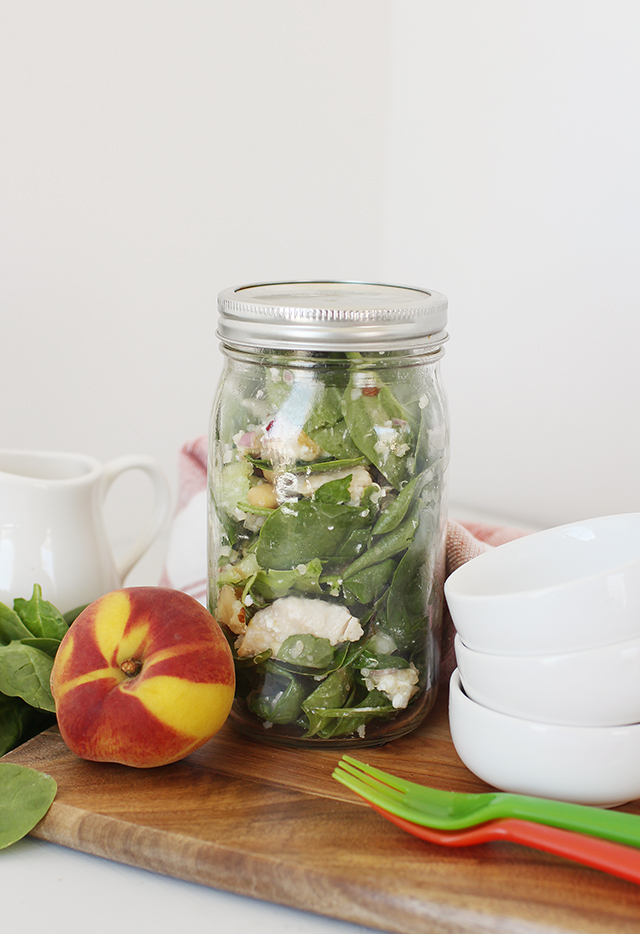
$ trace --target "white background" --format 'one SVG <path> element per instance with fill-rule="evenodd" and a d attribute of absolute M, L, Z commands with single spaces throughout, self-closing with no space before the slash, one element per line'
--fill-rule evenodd
<path fill-rule="evenodd" d="M 499 515 L 537 527 L 608 513 L 640 510 L 639 371 L 640 317 L 640 4 L 633 0 L 233 0 L 4 0 L 0 4 L 0 446 L 81 451 L 105 460 L 126 453 L 147 453 L 159 459 L 176 492 L 178 450 L 185 441 L 204 433 L 222 361 L 215 339 L 216 295 L 222 288 L 254 281 L 300 277 L 367 279 L 434 288 L 449 295 L 449 342 L 444 367 L 452 420 L 452 506 Z M 124 540 L 146 507 L 144 482 L 135 478 L 113 493 L 110 520 L 115 541 Z M 158 546 L 144 572 L 152 576 L 162 557 Z"/>

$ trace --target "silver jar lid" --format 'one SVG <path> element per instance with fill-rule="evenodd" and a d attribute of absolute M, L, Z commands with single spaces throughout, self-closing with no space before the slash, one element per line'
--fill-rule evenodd
<path fill-rule="evenodd" d="M 373 283 L 340 281 L 267 282 L 223 290 L 218 297 L 219 320 L 217 336 L 225 343 L 236 347 L 335 351 L 407 349 L 440 344 L 447 339 L 446 327 L 448 302 L 445 295 L 431 290 Z"/>

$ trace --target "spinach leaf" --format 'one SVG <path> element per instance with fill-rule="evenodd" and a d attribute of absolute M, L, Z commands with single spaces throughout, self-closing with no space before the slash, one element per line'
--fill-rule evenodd
<path fill-rule="evenodd" d="M 316 558 L 323 560 L 334 558 L 352 528 L 364 528 L 369 521 L 369 513 L 357 507 L 301 500 L 297 502 L 283 504 L 266 519 L 260 531 L 256 557 L 261 567 L 268 569 L 290 569 L 301 563 L 305 564 Z"/>
<path fill-rule="evenodd" d="M 60 641 L 52 638 L 45 638 L 33 637 L 19 640 L 22 645 L 30 646 L 38 649 L 54 659 L 60 644 Z"/>
<path fill-rule="evenodd" d="M 410 478 L 413 465 L 413 456 L 416 440 L 406 410 L 399 404 L 387 386 L 370 386 L 375 392 L 367 395 L 352 377 L 343 397 L 343 407 L 346 423 L 352 439 L 361 451 L 378 469 L 394 488 L 400 489 L 404 481 Z"/>
<path fill-rule="evenodd" d="M 50 679 L 53 662 L 51 657 L 38 649 L 13 640 L 7 646 L 0 646 L 0 693 L 10 696 L 20 697 L 33 707 L 55 712 L 55 707 L 50 688 Z"/>
<path fill-rule="evenodd" d="M 369 543 L 371 535 L 371 530 L 368 527 L 364 528 L 355 528 L 348 534 L 340 548 L 337 557 L 340 563 L 349 562 L 353 561 L 364 552 Z"/>
<path fill-rule="evenodd" d="M 390 558 L 375 565 L 365 568 L 359 572 L 350 576 L 343 581 L 343 592 L 348 604 L 356 602 L 366 604 L 373 602 L 379 598 L 391 581 L 396 565 L 394 560 Z"/>
<path fill-rule="evenodd" d="M 336 458 L 341 459 L 358 458 L 362 461 L 362 453 L 358 447 L 351 438 L 348 426 L 343 417 L 335 424 L 309 432 L 309 436 L 324 450 L 328 452 Z"/>
<path fill-rule="evenodd" d="M 364 459 L 361 453 L 356 456 L 351 457 L 327 459 L 310 462 L 304 462 L 291 467 L 290 471 L 294 473 L 307 473 L 323 472 L 356 466 L 363 463 Z"/>
<path fill-rule="evenodd" d="M 307 716 L 309 723 L 309 728 L 304 736 L 310 737 L 315 735 L 331 720 L 331 715 L 326 714 L 327 709 L 339 708 L 345 704 L 353 688 L 353 677 L 347 668 L 340 668 L 335 671 L 319 684 L 317 688 L 302 702 L 302 709 Z"/>
<path fill-rule="evenodd" d="M 405 550 L 413 540 L 419 521 L 419 508 L 414 508 L 406 519 L 392 531 L 382 536 L 362 555 L 353 562 L 346 570 L 343 575 L 345 580 L 358 574 L 364 569 L 396 555 Z"/>
<path fill-rule="evenodd" d="M 316 502 L 341 504 L 348 503 L 351 497 L 349 491 L 349 487 L 354 474 L 350 474 L 345 477 L 326 482 L 315 491 L 314 498 Z"/>
<path fill-rule="evenodd" d="M 57 790 L 56 782 L 51 776 L 13 763 L 0 763 L 0 849 L 8 846 L 28 834 L 45 815 L 54 800 Z"/>
<path fill-rule="evenodd" d="M 250 588 L 251 594 L 267 600 L 273 600 L 285 595 L 292 590 L 307 593 L 323 593 L 319 581 L 322 570 L 322 564 L 319 559 L 315 558 L 305 564 L 301 564 L 291 570 L 270 570 L 257 572 Z"/>
<path fill-rule="evenodd" d="M 24 624 L 29 630 L 30 635 L 37 637 L 50 638 L 61 640 L 67 631 L 68 626 L 62 614 L 49 602 L 43 599 L 41 587 L 35 583 L 32 596 L 29 600 L 18 598 L 14 599 L 14 610 Z"/>
<path fill-rule="evenodd" d="M 19 744 L 34 714 L 34 709 L 20 698 L 0 695 L 0 756 L 9 751 Z"/>
<path fill-rule="evenodd" d="M 405 485 L 393 501 L 387 507 L 382 510 L 373 530 L 373 535 L 380 535 L 391 531 L 396 528 L 405 517 L 410 507 L 415 501 L 417 497 L 423 497 L 425 487 L 433 478 L 433 471 L 429 470 L 417 475 Z"/>
<path fill-rule="evenodd" d="M 16 612 L 4 604 L 0 602 L 0 644 L 7 644 L 12 641 L 32 637 L 32 633 L 25 625 Z"/>
<path fill-rule="evenodd" d="M 407 550 L 397 567 L 387 596 L 385 620 L 381 623 L 382 627 L 394 640 L 400 651 L 410 650 L 428 630 L 428 603 L 430 591 L 430 578 L 424 553 L 415 547 Z"/>
<path fill-rule="evenodd" d="M 259 516 L 268 516 L 273 512 L 273 508 L 260 506 L 252 504 L 247 501 L 240 500 L 237 504 L 237 507 L 241 512 Z"/>
<path fill-rule="evenodd" d="M 314 380 L 314 392 L 310 409 L 303 426 L 304 432 L 311 437 L 319 430 L 335 425 L 336 421 L 341 415 L 341 406 L 342 390 L 334 386 L 325 386 L 319 380 Z"/>
<path fill-rule="evenodd" d="M 277 656 L 278 660 L 300 667 L 316 669 L 326 669 L 333 660 L 335 651 L 329 640 L 323 637 L 319 637 L 309 634 L 297 634 L 287 637 L 278 649 Z"/>
<path fill-rule="evenodd" d="M 298 718 L 306 692 L 304 685 L 301 680 L 292 673 L 268 660 L 264 665 L 265 671 L 265 679 L 260 693 L 249 697 L 247 702 L 251 710 L 263 720 L 279 724 L 293 723 Z"/>
<path fill-rule="evenodd" d="M 321 738 L 327 739 L 352 733 L 365 726 L 372 718 L 390 716 L 396 712 L 387 696 L 375 689 L 370 692 L 356 705 L 339 709 L 326 710 L 327 716 L 333 718 L 333 722 L 326 725 L 320 734 Z"/>
<path fill-rule="evenodd" d="M 409 667 L 409 662 L 403 656 L 395 654 L 377 654 L 369 649 L 365 646 L 362 651 L 353 662 L 353 667 L 360 670 L 365 669 L 403 669 Z"/>

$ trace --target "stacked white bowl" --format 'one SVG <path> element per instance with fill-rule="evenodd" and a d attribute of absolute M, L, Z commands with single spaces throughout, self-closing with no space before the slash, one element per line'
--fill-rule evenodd
<path fill-rule="evenodd" d="M 450 683 L 449 716 L 452 739 L 458 754 L 468 768 L 487 783 L 501 790 L 603 806 L 615 806 L 640 797 L 640 512 L 587 520 L 536 533 L 500 546 L 473 559 L 454 572 L 445 583 L 446 598 L 457 633 L 455 646 L 457 666 Z"/>

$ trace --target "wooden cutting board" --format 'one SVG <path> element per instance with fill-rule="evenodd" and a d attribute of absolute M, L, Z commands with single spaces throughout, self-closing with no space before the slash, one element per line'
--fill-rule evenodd
<path fill-rule="evenodd" d="M 513 844 L 499 842 L 451 850 L 421 842 L 385 820 L 330 776 L 340 754 L 335 750 L 288 750 L 250 742 L 228 723 L 212 741 L 177 764 L 149 770 L 82 761 L 69 752 L 55 729 L 48 730 L 4 758 L 49 773 L 58 781 L 57 799 L 32 835 L 74 849 L 193 882 L 401 934 L 485 934 L 559 934 L 563 932 L 634 932 L 640 931 L 640 886 L 547 854 Z M 452 747 L 444 695 L 419 731 L 384 747 L 360 750 L 356 757 L 402 776 L 448 790 L 476 791 L 488 789 L 465 768 Z M 622 808 L 640 814 L 640 801 Z"/>

